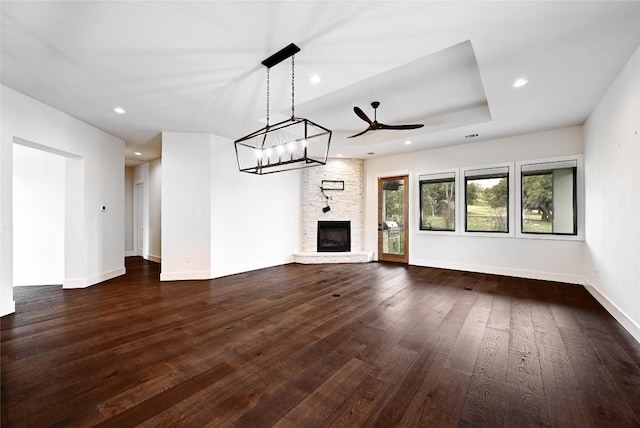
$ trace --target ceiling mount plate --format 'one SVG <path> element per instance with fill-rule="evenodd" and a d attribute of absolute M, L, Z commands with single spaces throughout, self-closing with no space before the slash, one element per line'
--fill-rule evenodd
<path fill-rule="evenodd" d="M 270 68 L 276 65 L 300 51 L 300 48 L 293 43 L 289 44 L 289 45 L 262 61 L 262 64 L 268 68 Z"/>

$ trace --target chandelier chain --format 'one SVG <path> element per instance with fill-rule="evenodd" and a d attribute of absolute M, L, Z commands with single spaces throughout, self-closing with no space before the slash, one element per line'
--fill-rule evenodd
<path fill-rule="evenodd" d="M 266 120 L 267 128 L 269 125 L 270 116 L 269 105 L 269 99 L 270 95 L 269 91 L 270 87 L 270 72 L 269 74 L 270 69 L 268 68 L 267 67 L 266 97 Z"/>
<path fill-rule="evenodd" d="M 295 115 L 295 86 L 295 55 L 296 54 L 292 55 L 292 103 L 291 112 L 292 110 L 291 118 L 293 119 Z"/>

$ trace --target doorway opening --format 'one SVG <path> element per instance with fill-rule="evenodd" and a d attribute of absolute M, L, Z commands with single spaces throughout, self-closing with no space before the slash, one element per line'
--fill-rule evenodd
<path fill-rule="evenodd" d="M 83 157 L 13 136 L 12 153 L 12 201 L 11 199 L 13 245 L 11 250 L 12 270 L 12 285 L 57 285 L 62 284 L 63 288 L 73 288 L 77 278 L 82 278 L 85 270 L 84 260 L 78 254 L 83 247 L 83 238 L 86 231 L 84 227 L 84 162 Z"/>
<path fill-rule="evenodd" d="M 13 271 L 13 286 L 50 285 L 60 285 L 64 282 L 65 202 L 65 160 L 62 156 L 19 144 L 14 144 L 13 149 Z"/>

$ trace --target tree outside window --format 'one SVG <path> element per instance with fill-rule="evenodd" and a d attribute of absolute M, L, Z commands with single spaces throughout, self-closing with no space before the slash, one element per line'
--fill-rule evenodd
<path fill-rule="evenodd" d="M 420 230 L 445 231 L 455 231 L 455 178 L 437 180 L 420 180 Z"/>
<path fill-rule="evenodd" d="M 466 231 L 475 232 L 504 232 L 508 233 L 508 205 L 509 199 L 508 178 L 508 174 L 495 174 L 497 175 L 466 177 L 465 181 L 466 195 Z"/>

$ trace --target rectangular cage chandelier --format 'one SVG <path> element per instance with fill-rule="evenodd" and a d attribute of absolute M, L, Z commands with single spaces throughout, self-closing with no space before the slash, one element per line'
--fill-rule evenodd
<path fill-rule="evenodd" d="M 315 166 L 325 165 L 327 160 L 332 131 L 306 118 L 295 117 L 295 54 L 301 50 L 293 43 L 261 62 L 267 69 L 267 107 L 266 126 L 239 139 L 234 142 L 239 171 L 254 174 L 261 175 Z M 291 83 L 292 102 L 290 118 L 272 125 L 269 121 L 269 69 L 290 57 L 292 66 Z"/>

